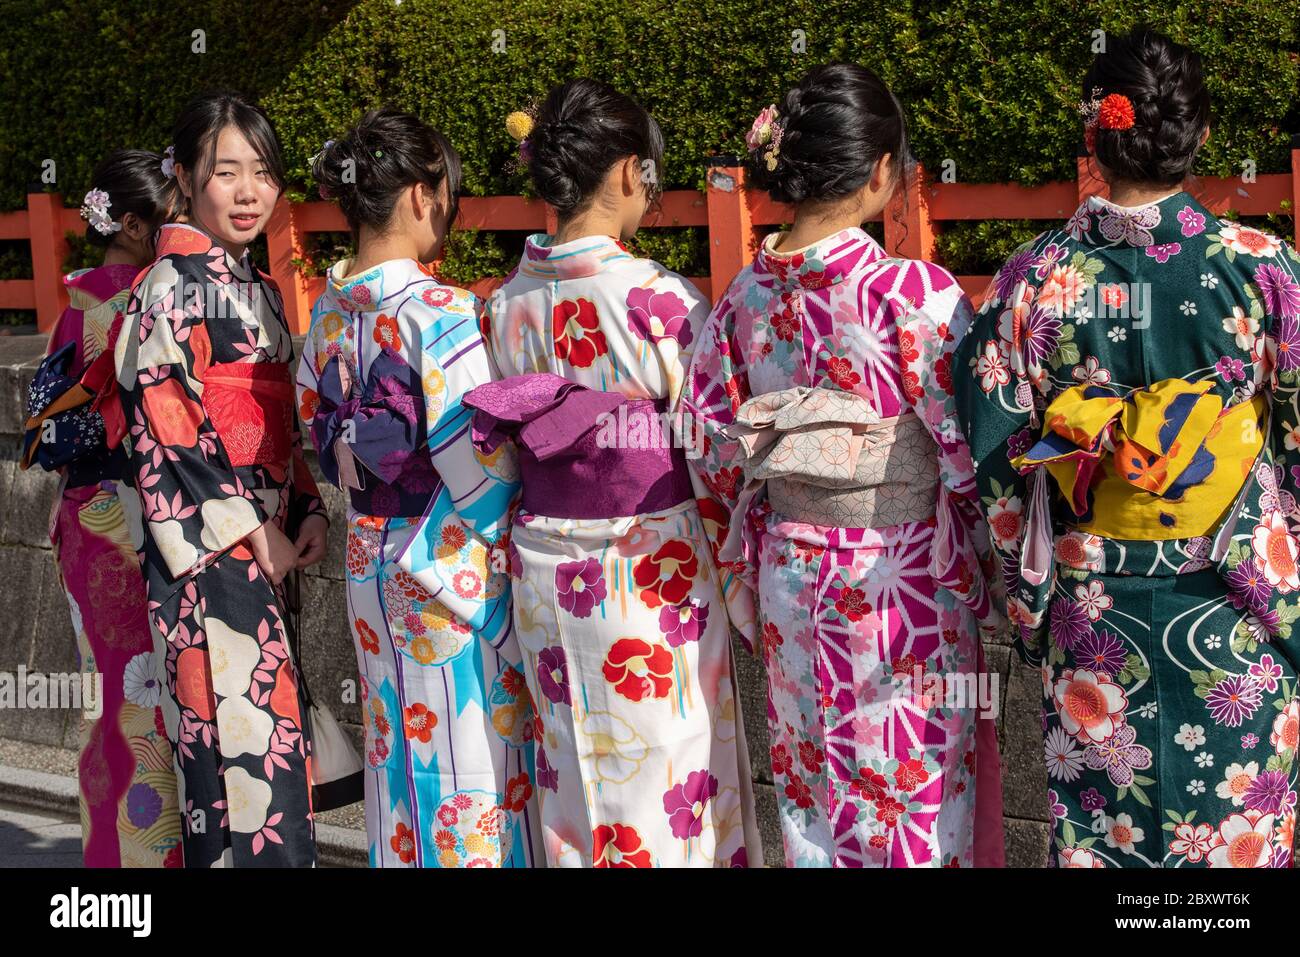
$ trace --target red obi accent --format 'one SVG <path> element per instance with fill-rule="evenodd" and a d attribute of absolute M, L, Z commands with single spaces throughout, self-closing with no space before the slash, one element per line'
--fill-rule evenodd
<path fill-rule="evenodd" d="M 238 363 L 212 364 L 204 377 L 203 406 L 206 414 L 219 436 L 234 467 L 275 463 L 287 468 L 291 458 L 295 394 L 288 363 Z"/>

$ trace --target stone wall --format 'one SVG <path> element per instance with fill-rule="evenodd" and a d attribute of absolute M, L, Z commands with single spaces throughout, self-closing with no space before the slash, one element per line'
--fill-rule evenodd
<path fill-rule="evenodd" d="M 0 336 L 0 671 L 15 672 L 20 664 L 34 672 L 69 672 L 77 669 L 75 644 L 65 599 L 56 579 L 46 529 L 57 478 L 37 469 L 22 471 L 17 468 L 26 385 L 44 349 L 43 336 Z M 1048 836 L 1045 774 L 1039 725 L 1040 677 L 1020 663 L 1008 647 L 987 647 L 989 669 L 999 674 L 1001 715 L 999 733 L 1003 754 L 1004 796 L 1008 865 L 1037 867 L 1044 863 Z M 329 693 L 356 676 L 356 663 L 346 615 L 343 574 L 343 496 L 321 482 L 332 523 L 329 558 L 308 573 L 304 581 L 303 656 L 307 679 L 317 697 L 328 702 L 341 724 L 360 740 L 360 714 L 357 704 L 336 704 L 339 695 Z M 765 718 L 765 680 L 761 665 L 736 643 L 736 654 L 758 806 L 767 858 L 772 865 L 782 861 L 772 785 Z M 0 737 L 75 748 L 78 721 L 72 711 L 50 710 L 0 710 Z"/>

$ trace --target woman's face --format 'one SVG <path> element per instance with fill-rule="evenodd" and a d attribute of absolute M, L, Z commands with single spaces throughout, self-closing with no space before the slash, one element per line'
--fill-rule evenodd
<path fill-rule="evenodd" d="M 181 188 L 190 201 L 189 221 L 208 232 L 235 258 L 241 257 L 246 248 L 265 228 L 280 194 L 280 189 L 255 149 L 235 126 L 225 126 L 218 135 L 212 176 L 196 191 L 193 171 L 177 166 Z"/>

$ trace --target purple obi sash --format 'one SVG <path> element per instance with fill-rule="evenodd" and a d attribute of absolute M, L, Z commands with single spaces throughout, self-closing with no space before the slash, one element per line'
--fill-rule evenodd
<path fill-rule="evenodd" d="M 658 512 L 694 498 L 684 452 L 660 426 L 660 416 L 670 408 L 667 400 L 631 400 L 618 393 L 593 390 L 547 372 L 510 377 L 466 392 L 462 404 L 475 410 L 472 429 L 475 446 L 488 455 L 508 438 L 515 441 L 518 451 L 524 512 L 542 516 L 579 519 L 607 519 Z"/>
<path fill-rule="evenodd" d="M 329 481 L 341 487 L 338 442 L 347 442 L 347 452 L 361 467 L 356 470 L 361 487 L 349 487 L 351 507 L 359 513 L 380 517 L 418 517 L 424 513 L 439 478 L 429 454 L 421 378 L 398 353 L 385 346 L 369 369 L 364 389 L 351 382 L 347 369 L 337 354 L 328 361 L 319 379 L 319 407 L 310 425 L 322 472 Z"/>

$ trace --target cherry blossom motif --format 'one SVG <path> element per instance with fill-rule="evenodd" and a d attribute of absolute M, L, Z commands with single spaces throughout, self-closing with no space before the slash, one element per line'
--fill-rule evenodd
<path fill-rule="evenodd" d="M 1211 848 L 1216 829 L 1207 822 L 1195 823 L 1184 821 L 1176 824 L 1173 830 L 1174 837 L 1169 844 L 1169 853 L 1185 857 L 1188 863 L 1198 863 L 1205 858 Z"/>
<path fill-rule="evenodd" d="M 1058 854 L 1058 865 L 1063 868 L 1105 869 L 1104 861 L 1089 849 L 1074 847 L 1065 847 Z"/>
<path fill-rule="evenodd" d="M 1234 336 L 1234 341 L 1239 348 L 1249 351 L 1253 348 L 1260 326 L 1259 321 L 1239 305 L 1233 307 L 1231 315 L 1226 317 L 1222 320 L 1222 327 L 1224 331 Z"/>
<path fill-rule="evenodd" d="M 1181 250 L 1181 244 L 1175 242 L 1149 246 L 1146 250 L 1146 255 L 1154 259 L 1159 263 L 1164 264 L 1172 257 L 1178 254 Z"/>
<path fill-rule="evenodd" d="M 1090 744 L 1084 755 L 1085 764 L 1092 770 L 1105 770 L 1111 782 L 1117 787 L 1126 787 L 1132 784 L 1135 770 L 1144 770 L 1152 767 L 1153 757 L 1150 748 L 1134 743 L 1137 736 L 1137 729 L 1130 725 L 1122 725 L 1109 739 L 1101 743 Z"/>
<path fill-rule="evenodd" d="M 1224 221 L 1220 225 L 1218 237 L 1223 246 L 1235 253 L 1249 255 L 1254 257 L 1271 258 L 1276 257 L 1282 246 L 1281 242 L 1275 237 L 1254 228 Z"/>
<path fill-rule="evenodd" d="M 1071 374 L 1075 381 L 1085 384 L 1100 385 L 1108 384 L 1111 380 L 1111 373 L 1107 370 L 1100 367 L 1099 361 L 1096 356 L 1088 355 L 1082 364 L 1074 366 Z"/>
<path fill-rule="evenodd" d="M 1124 723 L 1124 713 L 1127 706 L 1127 696 L 1122 686 L 1112 681 L 1108 674 L 1081 669 L 1064 669 L 1053 687 L 1053 697 L 1062 725 L 1066 732 L 1086 743 L 1100 743 L 1109 739 Z"/>
<path fill-rule="evenodd" d="M 1075 593 L 1076 599 L 1083 608 L 1089 620 L 1095 622 L 1101 619 L 1102 615 L 1114 606 L 1114 599 L 1105 593 L 1104 583 L 1095 580 L 1086 584 L 1080 584 L 1075 587 Z"/>
<path fill-rule="evenodd" d="M 1298 552 L 1297 543 L 1289 528 L 1284 513 L 1273 512 L 1265 517 L 1266 521 L 1256 525 L 1251 542 L 1253 551 L 1269 583 L 1284 594 L 1300 588 L 1300 566 L 1297 562 Z"/>
<path fill-rule="evenodd" d="M 1178 213 L 1176 217 L 1181 225 L 1181 232 L 1184 237 L 1192 237 L 1204 232 L 1206 221 L 1204 215 L 1194 210 L 1189 206 L 1185 206 Z"/>
<path fill-rule="evenodd" d="M 1273 830 L 1275 815 L 1254 810 L 1229 814 L 1220 824 L 1211 847 L 1206 856 L 1210 867 L 1256 868 L 1268 866 L 1273 854 Z"/>
<path fill-rule="evenodd" d="M 1002 357 L 996 343 L 990 340 L 986 344 L 977 361 L 976 368 L 976 373 L 980 378 L 981 387 L 985 393 L 990 393 L 996 388 L 1007 385 L 1010 381 L 1010 372 L 1005 361 Z"/>

